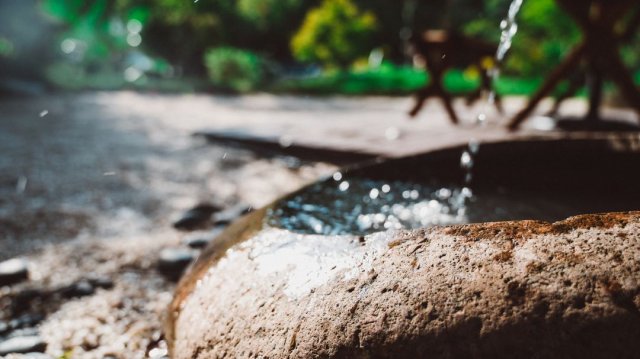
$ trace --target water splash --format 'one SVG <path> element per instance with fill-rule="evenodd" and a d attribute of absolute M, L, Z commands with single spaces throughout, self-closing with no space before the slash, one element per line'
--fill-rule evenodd
<path fill-rule="evenodd" d="M 342 173 L 336 172 L 331 180 L 313 185 L 301 193 L 283 201 L 269 213 L 267 223 L 272 226 L 286 229 L 300 233 L 329 235 L 366 234 L 395 229 L 415 228 L 462 223 L 467 221 L 465 204 L 472 195 L 470 188 L 455 188 L 441 187 L 398 181 L 388 182 L 377 180 L 354 178 L 346 179 Z"/>
<path fill-rule="evenodd" d="M 26 176 L 22 175 L 20 175 L 16 183 L 16 189 L 15 187 L 16 193 L 16 194 L 21 195 L 24 193 L 27 187 L 28 182 L 28 178 Z"/>

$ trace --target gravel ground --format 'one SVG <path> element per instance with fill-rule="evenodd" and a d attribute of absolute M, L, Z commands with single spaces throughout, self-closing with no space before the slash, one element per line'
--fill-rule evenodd
<path fill-rule="evenodd" d="M 236 205 L 261 206 L 335 169 L 330 164 L 304 163 L 288 158 L 268 158 L 248 151 L 209 145 L 190 135 L 192 130 L 211 124 L 206 116 L 186 126 L 183 118 L 169 118 L 158 113 L 153 117 L 127 106 L 126 101 L 109 101 L 111 94 L 98 93 L 79 95 L 60 95 L 28 99 L 12 98 L 0 100 L 0 260 L 18 257 L 27 258 L 31 280 L 17 285 L 0 287 L 0 326 L 7 323 L 24 328 L 0 333 L 0 338 L 39 332 L 47 344 L 46 353 L 57 358 L 131 358 L 162 357 L 164 353 L 161 326 L 164 311 L 171 298 L 174 283 L 161 276 L 156 269 L 159 253 L 164 248 L 178 247 L 187 234 L 174 230 L 171 225 L 176 216 L 199 202 L 209 202 L 225 209 Z M 89 293 L 76 293 L 68 290 L 88 281 L 113 284 L 94 285 Z"/>
<path fill-rule="evenodd" d="M 495 126 L 481 133 L 469 128 L 452 128 L 438 102 L 429 102 L 418 121 L 406 121 L 406 112 L 412 100 L 384 98 L 310 98 L 262 95 L 241 97 L 194 95 L 173 96 L 117 92 L 55 95 L 34 98 L 0 98 L 0 261 L 21 256 L 29 261 L 30 281 L 0 288 L 0 349 L 5 338 L 39 334 L 47 344 L 46 354 L 55 358 L 160 358 L 166 354 L 160 325 L 175 285 L 156 270 L 161 250 L 179 247 L 188 234 L 172 229 L 174 218 L 198 203 L 207 202 L 223 209 L 240 205 L 258 207 L 335 170 L 332 165 L 263 156 L 249 151 L 209 145 L 190 134 L 203 129 L 239 129 L 261 136 L 289 136 L 296 141 L 350 150 L 401 155 L 463 142 L 471 137 L 504 138 L 505 132 Z M 584 101 L 574 101 L 564 107 L 568 116 L 584 111 Z M 627 111 L 607 110 L 617 117 L 633 122 L 635 115 Z M 510 112 L 522 105 L 522 99 L 510 99 L 505 103 Z M 390 127 L 399 133 L 392 141 L 386 134 Z M 467 109 L 466 117 L 473 119 L 474 109 Z"/>

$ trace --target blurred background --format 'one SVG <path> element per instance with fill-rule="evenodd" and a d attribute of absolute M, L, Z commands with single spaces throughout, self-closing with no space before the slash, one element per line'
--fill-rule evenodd
<path fill-rule="evenodd" d="M 496 126 L 452 126 L 440 101 L 427 102 L 418 121 L 410 121 L 407 114 L 414 102 L 408 95 L 429 83 L 428 75 L 410 49 L 410 39 L 428 29 L 446 29 L 497 44 L 500 38 L 500 23 L 509 10 L 509 0 L 0 0 L 0 317 L 0 355 L 46 351 L 46 358 L 167 358 L 162 323 L 178 278 L 204 247 L 239 216 L 324 177 L 342 178 L 339 167 L 374 158 L 396 158 L 458 145 L 508 139 L 513 135 Z M 518 15 L 519 30 L 496 86 L 498 93 L 511 96 L 505 101 L 505 115 L 521 110 L 530 95 L 582 36 L 574 22 L 551 0 L 529 0 Z M 476 89 L 482 78 L 479 68 L 465 66 L 449 69 L 444 80 L 447 91 L 461 94 Z M 640 38 L 636 35 L 621 48 L 624 60 L 640 82 Z M 463 124 L 473 124 L 489 107 L 483 100 L 470 107 L 461 100 L 455 103 Z M 573 99 L 561 114 L 581 117 L 588 104 L 584 99 Z M 607 107 L 611 117 L 637 121 L 633 112 Z M 608 105 L 619 96 L 611 85 L 606 88 Z M 453 46 L 465 55 L 474 55 L 463 46 Z M 486 112 L 487 119 L 499 119 L 496 113 Z M 474 164 L 468 152 L 464 167 Z M 543 116 L 544 106 L 534 114 Z"/>
<path fill-rule="evenodd" d="M 450 29 L 498 43 L 500 18 L 504 18 L 509 0 L 440 0 L 434 1 L 328 0 L 4 0 L 0 4 L 0 89 L 5 92 L 36 93 L 46 90 L 105 90 L 126 89 L 169 92 L 241 92 L 264 91 L 278 93 L 332 94 L 406 94 L 428 82 L 427 75 L 413 65 L 406 42 L 412 34 L 426 29 Z M 520 32 L 497 88 L 502 94 L 530 94 L 580 35 L 576 25 L 557 6 L 553 0 L 526 1 L 520 16 Z M 478 68 L 450 70 L 445 81 L 449 91 L 461 92 L 476 86 L 479 81 Z M 624 48 L 624 58 L 640 79 L 640 53 L 632 50 L 640 45 L 637 37 Z"/>

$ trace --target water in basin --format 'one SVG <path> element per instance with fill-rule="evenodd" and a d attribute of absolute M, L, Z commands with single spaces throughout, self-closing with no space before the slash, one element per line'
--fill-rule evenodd
<path fill-rule="evenodd" d="M 363 235 L 393 229 L 408 229 L 444 225 L 527 219 L 533 220 L 554 221 L 581 214 L 617 211 L 636 210 L 640 201 L 640 191 L 636 189 L 635 181 L 640 177 L 638 166 L 627 166 L 624 174 L 615 172 L 624 162 L 628 165 L 639 161 L 637 156 L 604 149 L 605 140 L 598 146 L 586 146 L 580 142 L 536 143 L 484 146 L 478 155 L 473 183 L 457 181 L 466 170 L 455 165 L 456 149 L 444 151 L 442 158 L 433 163 L 427 163 L 430 156 L 394 161 L 352 172 L 337 173 L 281 200 L 269 209 L 266 219 L 267 226 L 286 229 L 297 233 L 331 235 Z"/>

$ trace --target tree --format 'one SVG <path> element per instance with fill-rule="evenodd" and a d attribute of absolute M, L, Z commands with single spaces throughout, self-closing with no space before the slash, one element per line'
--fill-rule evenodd
<path fill-rule="evenodd" d="M 291 46 L 294 57 L 298 60 L 304 62 L 319 62 L 326 66 L 346 67 L 359 58 L 367 55 L 373 46 L 373 38 L 377 25 L 376 16 L 371 12 L 363 12 L 350 0 L 324 0 L 320 7 L 311 10 L 307 15 L 302 26 L 291 42 Z"/>

